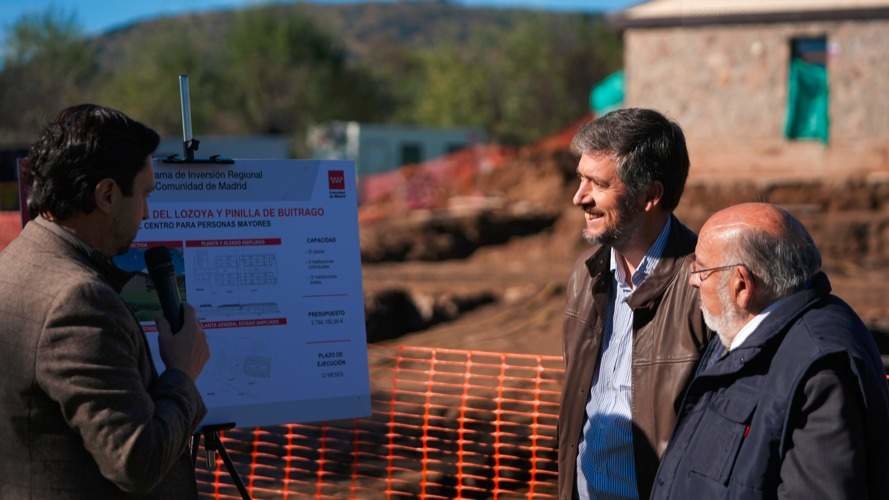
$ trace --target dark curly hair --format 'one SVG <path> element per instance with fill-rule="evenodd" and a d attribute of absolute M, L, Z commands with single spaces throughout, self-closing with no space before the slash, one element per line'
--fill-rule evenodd
<path fill-rule="evenodd" d="M 618 163 L 617 174 L 633 196 L 642 192 L 654 181 L 662 182 L 664 189 L 661 205 L 667 211 L 673 211 L 681 199 L 689 169 L 689 159 L 684 135 L 679 125 L 653 110 L 638 108 L 627 108 L 611 112 L 583 126 L 572 140 L 571 149 L 577 155 L 599 153 L 616 156 Z"/>
<path fill-rule="evenodd" d="M 102 179 L 112 178 L 126 196 L 132 195 L 134 178 L 144 166 L 146 157 L 156 150 L 160 139 L 154 130 L 116 110 L 92 104 L 82 104 L 64 109 L 42 132 L 39 138 L 31 147 L 27 161 L 27 172 L 31 185 L 28 206 L 31 216 L 47 213 L 58 219 L 63 220 L 78 213 L 89 214 L 96 208 L 94 196 L 95 187 Z"/>

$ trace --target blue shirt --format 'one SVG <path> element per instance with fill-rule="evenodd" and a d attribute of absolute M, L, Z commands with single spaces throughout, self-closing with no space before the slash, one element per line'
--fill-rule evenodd
<path fill-rule="evenodd" d="M 580 499 L 634 499 L 638 497 L 635 472 L 632 427 L 631 396 L 631 378 L 633 327 L 633 311 L 627 303 L 635 288 L 641 285 L 657 266 L 667 242 L 672 220 L 668 219 L 655 241 L 640 262 L 629 283 L 623 266 L 618 263 L 620 257 L 612 247 L 611 254 L 611 269 L 614 281 L 607 308 L 598 370 L 594 370 L 590 396 L 586 406 L 587 421 L 584 426 L 576 462 L 577 472 L 577 488 Z"/>

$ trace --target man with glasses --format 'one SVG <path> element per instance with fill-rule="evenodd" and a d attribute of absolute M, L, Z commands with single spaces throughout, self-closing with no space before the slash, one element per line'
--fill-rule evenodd
<path fill-rule="evenodd" d="M 699 289 L 704 319 L 719 336 L 710 343 L 681 406 L 679 420 L 657 474 L 652 499 L 720 498 L 815 498 L 836 499 L 887 498 L 889 491 L 889 397 L 881 359 L 871 334 L 848 304 L 830 294 L 830 283 L 821 269 L 821 257 L 806 229 L 787 212 L 769 204 L 745 203 L 714 214 L 702 227 L 689 284 Z"/>
<path fill-rule="evenodd" d="M 561 499 L 648 498 L 655 472 L 675 422 L 675 405 L 691 376 L 700 353 L 709 338 L 694 289 L 688 285 L 689 263 L 697 236 L 672 215 L 681 198 L 690 165 L 681 127 L 652 110 L 624 108 L 606 115 L 584 126 L 572 140 L 572 148 L 580 157 L 577 169 L 579 185 L 572 202 L 584 212 L 583 236 L 592 246 L 576 264 L 566 290 L 568 298 L 564 328 L 564 356 L 566 368 L 559 418 L 559 494 Z"/>

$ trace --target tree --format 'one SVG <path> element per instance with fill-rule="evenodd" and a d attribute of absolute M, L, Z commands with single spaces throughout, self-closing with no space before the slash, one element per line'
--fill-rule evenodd
<path fill-rule="evenodd" d="M 425 50 L 419 55 L 421 84 L 415 86 L 418 92 L 414 97 L 413 110 L 413 120 L 421 124 L 449 127 L 454 126 L 472 126 L 483 127 L 491 131 L 491 127 L 498 122 L 499 104 L 497 97 L 497 83 L 490 67 L 491 62 L 490 54 L 480 50 L 462 50 L 452 45 Z"/>
<path fill-rule="evenodd" d="M 367 120 L 379 117 L 379 103 L 386 99 L 377 82 L 359 67 L 350 64 L 345 48 L 323 29 L 295 9 L 289 8 L 264 8 L 246 10 L 239 13 L 228 38 L 229 64 L 228 80 L 232 85 L 235 109 L 239 109 L 251 130 L 268 133 L 294 132 L 299 138 L 310 124 L 334 119 Z"/>
<path fill-rule="evenodd" d="M 75 15 L 51 8 L 41 13 L 24 15 L 14 22 L 5 41 L 2 72 L 0 76 L 0 116 L 4 116 L 2 135 L 8 141 L 30 141 L 31 135 L 37 132 L 59 111 L 65 107 L 88 100 L 92 95 L 90 88 L 97 69 L 97 61 L 95 49 L 83 35 Z"/>
<path fill-rule="evenodd" d="M 425 50 L 420 57 L 420 84 L 413 103 L 413 120 L 419 123 L 443 126 L 481 126 L 500 142 L 522 144 L 536 140 L 563 127 L 588 112 L 588 95 L 592 84 L 620 66 L 620 44 L 618 38 L 604 27 L 600 19 L 580 17 L 569 21 L 538 15 L 529 15 L 522 18 L 511 28 L 476 33 L 465 47 L 445 46 Z"/>
<path fill-rule="evenodd" d="M 215 51 L 201 49 L 199 42 L 201 36 L 188 25 L 188 18 L 157 29 L 134 49 L 128 51 L 122 63 L 106 76 L 99 91 L 103 101 L 110 106 L 124 110 L 133 117 L 148 124 L 163 134 L 173 135 L 181 132 L 181 114 L 178 75 L 187 74 L 189 78 L 192 123 L 196 135 L 212 132 L 243 132 L 237 125 L 225 131 L 223 115 L 225 108 L 226 89 L 221 80 L 220 69 L 224 58 Z"/>

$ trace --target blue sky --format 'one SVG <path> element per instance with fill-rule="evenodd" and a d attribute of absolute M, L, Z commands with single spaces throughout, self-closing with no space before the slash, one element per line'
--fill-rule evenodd
<path fill-rule="evenodd" d="M 144 19 L 201 10 L 231 8 L 272 3 L 266 0 L 67 0 L 0 0 L 0 32 L 5 33 L 7 27 L 24 13 L 41 12 L 52 6 L 67 12 L 74 12 L 80 25 L 90 34 L 96 34 L 118 26 Z M 455 0 L 461 4 L 475 6 L 506 7 L 520 7 L 551 10 L 591 12 L 616 10 L 638 2 L 638 0 Z M 327 0 L 323 3 L 346 3 L 341 0 Z"/>

